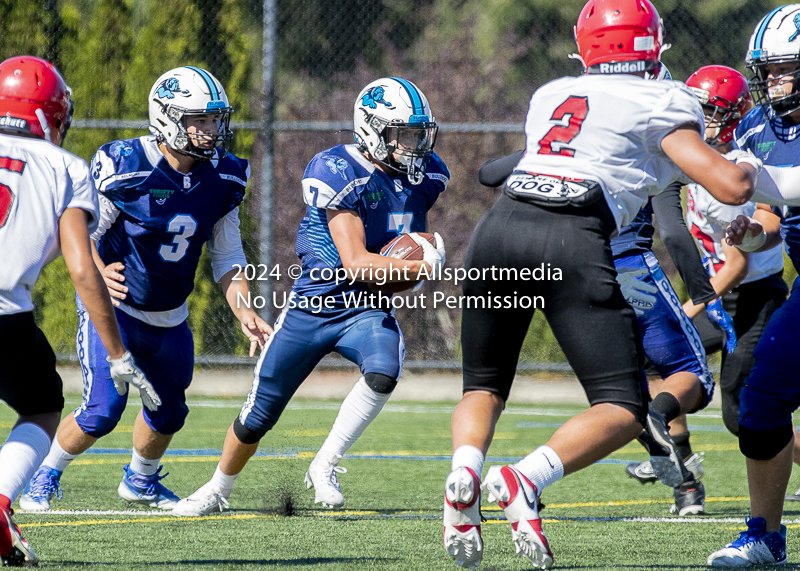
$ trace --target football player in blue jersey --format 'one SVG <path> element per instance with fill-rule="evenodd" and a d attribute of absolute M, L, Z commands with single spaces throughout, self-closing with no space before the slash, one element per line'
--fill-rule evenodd
<path fill-rule="evenodd" d="M 739 396 L 739 446 L 746 459 L 751 504 L 747 530 L 737 539 L 709 556 L 708 565 L 739 566 L 786 563 L 786 526 L 781 524 L 784 497 L 791 472 L 795 443 L 792 414 L 800 404 L 797 373 L 800 368 L 800 355 L 797 350 L 800 343 L 800 283 L 796 280 L 787 301 L 772 315 L 755 349 L 753 367 Z M 750 39 L 745 63 L 755 76 L 748 82 L 757 105 L 738 125 L 734 139 L 734 148 L 749 152 L 763 160 L 766 175 L 760 180 L 753 200 L 784 206 L 779 231 L 766 232 L 752 219 L 740 217 L 728 229 L 730 242 L 747 251 L 764 251 L 774 246 L 783 237 L 786 253 L 796 268 L 800 267 L 800 200 L 791 200 L 781 192 L 782 184 L 797 181 L 796 168 L 775 170 L 790 171 L 792 175 L 783 177 L 776 172 L 769 197 L 759 193 L 772 180 L 770 166 L 800 167 L 800 7 L 800 3 L 776 7 L 758 23 Z"/>
<path fill-rule="evenodd" d="M 439 273 L 445 257 L 443 242 L 436 233 L 436 247 L 415 233 L 426 230 L 426 214 L 446 187 L 451 174 L 433 149 L 438 128 L 423 92 L 407 80 L 391 77 L 372 82 L 360 92 L 354 107 L 355 144 L 335 146 L 316 155 L 306 168 L 301 186 L 307 211 L 299 226 L 296 246 L 303 270 L 257 364 L 255 381 L 245 404 L 227 433 L 220 462 L 211 480 L 176 506 L 174 514 L 197 517 L 226 507 L 235 481 L 265 434 L 273 427 L 296 390 L 326 354 L 335 351 L 358 365 L 362 375 L 342 405 L 330 433 L 305 475 L 306 484 L 315 489 L 315 503 L 338 508 L 345 503 L 336 474 L 339 460 L 381 410 L 391 394 L 400 375 L 404 352 L 403 338 L 387 297 L 366 301 L 371 285 L 382 282 L 381 272 L 393 268 L 387 283 L 394 291 L 414 286 L 421 271 Z M 377 253 L 384 244 L 402 233 L 409 233 L 423 248 L 423 261 L 390 259 Z M 349 279 L 340 278 L 346 270 Z"/>
<path fill-rule="evenodd" d="M 238 266 L 246 266 L 239 228 L 238 207 L 244 198 L 250 170 L 247 162 L 226 152 L 233 136 L 228 123 L 233 110 L 220 83 L 204 69 L 186 66 L 170 70 L 158 79 L 148 95 L 151 136 L 114 141 L 101 147 L 92 160 L 91 173 L 99 195 L 101 215 L 100 225 L 92 237 L 96 245 L 95 260 L 109 288 L 125 343 L 161 398 L 162 404 L 156 410 L 147 391 L 140 391 L 144 406 L 134 424 L 132 461 L 126 465 L 118 491 L 123 500 L 170 510 L 180 498 L 163 485 L 160 462 L 174 434 L 182 428 L 188 412 L 184 394 L 192 379 L 195 346 L 187 322 L 188 313 L 187 298 L 192 291 L 202 246 L 208 243 L 214 277 L 221 284 L 225 297 L 251 343 L 251 357 L 272 330 L 251 308 L 237 305 L 237 294 L 248 295 L 248 282 L 237 278 Z M 79 297 L 78 352 L 84 379 L 83 401 L 79 407 L 62 421 L 47 457 L 26 488 L 20 504 L 26 510 L 49 509 L 52 496 L 60 493 L 60 477 L 69 463 L 116 427 L 128 401 L 128 385 L 114 382 L 109 375 L 106 350 L 99 341 L 98 332 Z"/>

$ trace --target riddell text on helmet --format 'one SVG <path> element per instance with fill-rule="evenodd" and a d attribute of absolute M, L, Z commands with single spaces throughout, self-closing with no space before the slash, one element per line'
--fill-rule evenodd
<path fill-rule="evenodd" d="M 647 62 L 643 61 L 629 61 L 631 62 L 608 63 L 599 63 L 599 73 L 606 73 L 613 74 L 646 71 Z"/>

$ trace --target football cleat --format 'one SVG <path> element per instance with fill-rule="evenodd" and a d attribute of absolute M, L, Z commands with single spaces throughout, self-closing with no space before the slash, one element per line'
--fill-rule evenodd
<path fill-rule="evenodd" d="M 625 471 L 629 477 L 638 480 L 641 484 L 654 483 L 659 480 L 655 475 L 650 461 L 635 463 L 631 463 L 626 466 Z M 684 465 L 687 470 L 693 474 L 695 479 L 699 481 L 703 478 L 705 471 L 701 463 L 704 461 L 704 452 L 693 453 L 688 459 L 684 460 Z M 800 496 L 798 496 L 797 500 L 800 500 Z"/>
<path fill-rule="evenodd" d="M 34 567 L 38 565 L 39 559 L 28 543 L 22 536 L 18 528 L 11 518 L 13 514 L 13 510 L 0 509 L 0 562 L 3 566 L 18 567 Z"/>
<path fill-rule="evenodd" d="M 702 515 L 706 512 L 704 510 L 705 490 L 703 484 L 699 482 L 693 477 L 686 479 L 679 487 L 674 489 L 674 503 L 670 508 L 670 514 L 681 516 L 692 515 Z"/>
<path fill-rule="evenodd" d="M 341 487 L 336 473 L 347 473 L 346 469 L 337 465 L 342 456 L 336 455 L 330 455 L 319 452 L 311 464 L 304 478 L 307 489 L 314 488 L 315 492 L 315 503 L 321 503 L 323 507 L 336 509 L 345 505 Z"/>
<path fill-rule="evenodd" d="M 528 478 L 512 466 L 491 466 L 481 487 L 488 492 L 490 501 L 495 501 L 504 511 L 506 518 L 511 524 L 513 541 L 517 552 L 530 559 L 534 567 L 545 569 L 553 565 L 553 555 L 548 542 L 542 531 L 538 510 L 539 506 L 538 491 Z"/>
<path fill-rule="evenodd" d="M 476 569 L 482 561 L 483 543 L 481 533 L 480 491 L 480 479 L 472 469 L 465 467 L 461 467 L 451 472 L 446 479 L 443 522 L 444 528 L 443 536 L 445 549 L 457 564 L 468 569 Z"/>
<path fill-rule="evenodd" d="M 209 515 L 215 512 L 220 512 L 230 508 L 226 495 L 221 489 L 213 487 L 211 482 L 208 482 L 191 495 L 179 501 L 172 510 L 173 515 L 188 517 L 196 517 Z"/>
<path fill-rule="evenodd" d="M 748 530 L 741 532 L 738 539 L 710 555 L 707 561 L 707 565 L 742 567 L 758 565 L 786 564 L 786 527 L 781 525 L 780 531 L 766 532 L 766 520 L 760 517 L 747 519 Z"/>
<path fill-rule="evenodd" d="M 154 475 L 146 476 L 132 470 L 127 463 L 124 468 L 125 474 L 118 488 L 119 498 L 131 502 L 167 510 L 173 509 L 180 499 L 177 495 L 160 483 L 168 474 L 159 475 L 164 466 L 160 466 Z"/>
<path fill-rule="evenodd" d="M 683 482 L 686 470 L 678 453 L 677 448 L 669 434 L 668 427 L 663 415 L 654 409 L 650 408 L 645 429 L 638 438 L 639 442 L 647 449 L 650 456 L 650 462 L 655 476 L 664 484 L 673 488 L 677 487 Z"/>
<path fill-rule="evenodd" d="M 60 484 L 60 478 L 63 473 L 46 466 L 41 466 L 35 473 L 32 478 L 26 485 L 20 500 L 20 508 L 26 511 L 39 511 L 51 509 L 50 502 L 53 497 L 61 499 L 62 495 L 62 490 Z"/>

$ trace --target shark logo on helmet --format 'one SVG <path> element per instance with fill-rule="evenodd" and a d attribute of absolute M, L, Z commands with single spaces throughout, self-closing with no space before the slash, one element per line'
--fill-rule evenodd
<path fill-rule="evenodd" d="M 366 94 L 363 95 L 362 100 L 362 105 L 367 106 L 372 109 L 377 109 L 377 104 L 380 103 L 391 109 L 392 105 L 390 102 L 384 100 L 385 91 L 383 87 L 377 86 L 369 89 Z"/>
<path fill-rule="evenodd" d="M 790 42 L 794 41 L 800 34 L 800 12 L 794 15 L 793 22 L 796 28 L 796 29 L 793 34 L 792 34 L 788 40 Z"/>
<path fill-rule="evenodd" d="M 177 92 L 184 95 L 188 95 L 190 90 L 181 90 L 179 84 L 179 80 L 175 77 L 166 79 L 158 86 L 156 96 L 162 99 L 174 99 L 174 93 Z"/>

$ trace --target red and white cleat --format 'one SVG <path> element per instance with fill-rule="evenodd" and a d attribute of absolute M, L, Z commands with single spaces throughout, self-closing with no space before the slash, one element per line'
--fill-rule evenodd
<path fill-rule="evenodd" d="M 480 479 L 471 468 L 462 467 L 455 470 L 448 475 L 446 482 L 444 509 L 444 546 L 448 553 L 455 561 L 459 565 L 468 569 L 475 569 L 481 564 L 483 552 L 483 543 L 481 533 L 480 492 Z"/>
<path fill-rule="evenodd" d="M 491 466 L 481 487 L 489 493 L 489 500 L 498 502 L 499 506 L 504 509 L 505 515 L 512 527 L 512 538 L 517 552 L 529 558 L 535 567 L 546 569 L 552 566 L 554 559 L 548 541 L 542 531 L 538 510 L 539 504 L 538 491 L 528 478 L 511 466 Z"/>
<path fill-rule="evenodd" d="M 37 556 L 26 540 L 22 536 L 17 526 L 11 518 L 13 511 L 0 508 L 0 566 L 23 567 L 33 567 L 38 566 L 39 560 Z"/>

